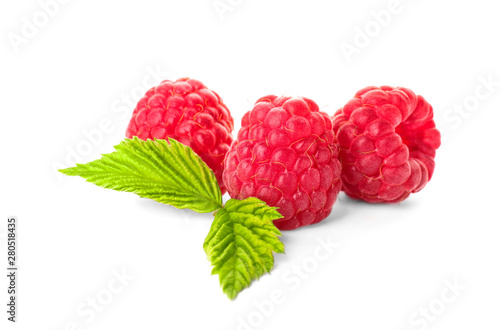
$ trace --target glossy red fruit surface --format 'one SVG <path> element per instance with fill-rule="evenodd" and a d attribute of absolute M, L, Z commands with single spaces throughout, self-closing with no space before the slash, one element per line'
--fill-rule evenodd
<path fill-rule="evenodd" d="M 435 125 L 432 106 L 422 96 L 418 96 L 408 88 L 383 86 L 381 87 L 368 87 L 361 90 L 341 109 L 336 112 L 333 118 L 333 126 L 339 146 L 339 158 L 342 164 L 342 173 L 343 189 L 349 197 L 375 203 L 385 202 L 396 203 L 408 198 L 410 194 L 420 191 L 431 178 L 434 170 L 436 150 L 440 145 L 440 134 Z"/>
<path fill-rule="evenodd" d="M 233 119 L 228 109 L 218 94 L 210 90 L 198 80 L 182 78 L 174 82 L 166 80 L 157 86 L 150 89 L 139 101 L 134 111 L 126 132 L 126 137 L 131 138 L 136 136 L 143 140 L 152 139 L 163 139 L 172 138 L 192 148 L 213 171 L 219 183 L 222 193 L 226 191 L 222 179 L 223 161 L 232 141 Z"/>
<path fill-rule="evenodd" d="M 340 163 L 337 158 L 338 152 L 330 118 L 326 113 L 320 112 L 318 106 L 312 100 L 305 98 L 278 97 L 271 95 L 258 99 L 252 110 L 243 115 L 241 128 L 226 157 L 223 179 L 231 197 L 241 199 L 256 197 L 264 201 L 269 205 L 278 207 L 283 218 L 273 222 L 280 229 L 289 230 L 319 222 L 328 216 L 341 188 L 340 175 Z"/>

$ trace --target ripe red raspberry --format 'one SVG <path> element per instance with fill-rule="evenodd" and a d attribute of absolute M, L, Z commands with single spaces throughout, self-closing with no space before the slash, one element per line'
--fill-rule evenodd
<path fill-rule="evenodd" d="M 440 145 L 440 133 L 435 127 L 432 106 L 421 96 L 417 96 L 407 88 L 383 86 L 379 87 L 368 87 L 361 90 L 341 109 L 336 112 L 333 119 L 333 128 L 336 134 L 340 150 L 339 155 L 342 165 L 342 173 L 343 189 L 349 197 L 375 203 L 385 202 L 396 203 L 405 199 L 412 193 L 420 191 L 432 177 L 435 165 L 434 161 L 436 150 Z"/>
<path fill-rule="evenodd" d="M 318 106 L 312 100 L 304 98 L 278 97 L 271 95 L 260 98 L 251 110 L 242 117 L 242 126 L 226 157 L 223 178 L 229 193 L 233 198 L 243 199 L 253 196 L 265 201 L 268 205 L 277 207 L 283 218 L 273 222 L 280 229 L 288 230 L 319 222 L 328 216 L 341 188 L 340 173 L 340 164 L 330 117 L 326 113 L 320 112 Z"/>
<path fill-rule="evenodd" d="M 224 157 L 232 141 L 233 119 L 228 109 L 218 94 L 210 90 L 199 81 L 187 78 L 181 78 L 174 82 L 166 80 L 157 86 L 150 89 L 139 101 L 134 111 L 126 132 L 127 138 L 137 137 L 144 140 L 156 138 L 161 139 L 172 138 L 192 148 L 214 172 L 220 186 L 222 193 L 225 193 L 222 177 Z"/>

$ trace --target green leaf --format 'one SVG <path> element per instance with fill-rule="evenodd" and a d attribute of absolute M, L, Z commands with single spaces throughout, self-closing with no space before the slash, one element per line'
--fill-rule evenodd
<path fill-rule="evenodd" d="M 64 174 L 72 176 L 80 176 L 90 182 L 102 187 L 122 191 L 132 192 L 142 197 L 151 199 L 180 208 L 188 208 L 200 213 L 211 212 L 222 207 L 222 199 L 221 192 L 214 174 L 211 170 L 193 150 L 173 139 L 165 140 L 151 140 L 143 141 L 136 137 L 132 139 L 125 139 L 119 145 L 115 146 L 116 151 L 112 153 L 103 155 L 101 159 L 84 164 L 78 164 L 74 167 L 60 170 Z"/>
<path fill-rule="evenodd" d="M 204 243 L 204 249 L 213 267 L 212 274 L 218 274 L 221 287 L 230 299 L 234 299 L 240 291 L 249 286 L 251 281 L 270 271 L 274 265 L 273 251 L 284 254 L 284 246 L 277 236 L 281 236 L 280 232 L 274 225 L 272 221 L 283 217 L 275 208 L 267 206 L 264 202 L 256 198 L 249 198 L 244 200 L 231 199 L 226 203 L 225 207 L 218 210 Z"/>

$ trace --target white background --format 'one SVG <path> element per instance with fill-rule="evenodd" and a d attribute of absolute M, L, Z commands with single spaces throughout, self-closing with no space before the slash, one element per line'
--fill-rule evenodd
<path fill-rule="evenodd" d="M 0 6 L 1 184 L 1 265 L 6 265 L 5 220 L 11 214 L 19 218 L 19 313 L 16 325 L 6 321 L 6 276 L 0 281 L 1 329 L 34 329 L 47 330 L 80 329 L 441 329 L 498 329 L 500 307 L 498 134 L 500 97 L 500 59 L 498 7 L 490 0 L 462 1 L 401 0 L 382 26 L 372 14 L 392 8 L 390 0 L 362 1 L 308 1 L 220 0 L 232 9 L 219 15 L 212 0 L 184 1 L 68 1 L 49 8 L 53 16 L 47 17 L 38 1 L 3 1 Z M 283 234 L 287 254 L 275 256 L 276 267 L 231 302 L 222 292 L 201 246 L 211 223 L 211 214 L 201 215 L 91 185 L 78 178 L 62 177 L 53 168 L 71 166 L 79 156 L 82 162 L 93 161 L 122 140 L 133 106 L 126 102 L 163 79 L 176 79 L 185 75 L 200 80 L 223 97 L 239 129 L 241 117 L 258 97 L 273 93 L 311 97 L 330 115 L 366 85 L 392 85 L 409 87 L 433 104 L 436 123 L 446 139 L 437 153 L 435 176 L 424 190 L 398 205 L 371 205 L 351 200 L 341 193 L 331 215 L 320 224 Z M 131 277 L 125 284 L 115 283 L 113 272 L 125 272 Z M 338 243 L 329 253 L 321 247 L 320 240 Z M 347 57 L 340 48 L 348 43 L 358 51 Z M 95 297 L 100 304 L 97 312 L 86 303 Z M 458 292 L 449 291 L 447 282 L 459 282 Z M 491 79 L 494 85 L 488 90 L 481 81 Z M 112 126 L 105 133 L 100 128 L 102 121 Z M 367 29 L 370 36 L 363 39 L 358 31 Z M 272 297 L 281 294 L 278 304 L 269 302 Z M 110 294 L 109 283 L 121 291 Z"/>

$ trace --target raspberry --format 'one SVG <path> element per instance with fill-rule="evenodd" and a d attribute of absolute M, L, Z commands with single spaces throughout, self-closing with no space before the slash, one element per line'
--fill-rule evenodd
<path fill-rule="evenodd" d="M 224 158 L 232 141 L 233 119 L 229 111 L 218 94 L 210 90 L 199 81 L 187 78 L 181 78 L 174 82 L 167 80 L 152 88 L 139 101 L 134 111 L 126 132 L 127 138 L 137 137 L 144 140 L 156 138 L 161 139 L 172 138 L 192 148 L 213 171 L 221 188 L 221 192 L 225 193 L 222 177 Z"/>
<path fill-rule="evenodd" d="M 333 119 L 333 126 L 339 146 L 339 158 L 342 164 L 342 173 L 343 189 L 349 197 L 373 203 L 387 202 L 396 203 L 408 198 L 410 194 L 420 191 L 431 178 L 434 170 L 436 149 L 440 146 L 440 133 L 435 127 L 432 107 L 422 96 L 418 96 L 407 88 L 383 86 L 381 87 L 368 87 L 361 90 L 341 109 L 336 112 Z"/>
<path fill-rule="evenodd" d="M 246 113 L 242 119 L 242 126 L 226 157 L 223 178 L 230 196 L 234 198 L 243 199 L 254 196 L 264 201 L 269 205 L 278 207 L 283 218 L 273 222 L 279 229 L 288 230 L 319 222 L 328 216 L 341 188 L 340 173 L 341 168 L 330 117 L 326 113 L 320 112 L 318 106 L 312 100 L 304 98 L 278 97 L 271 95 L 258 99 L 252 110 Z"/>

